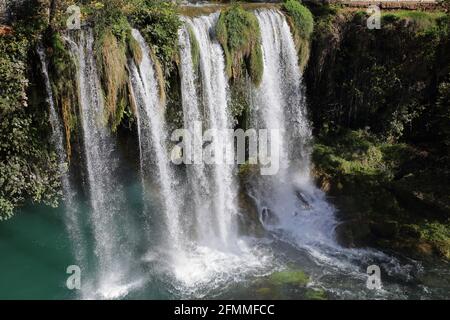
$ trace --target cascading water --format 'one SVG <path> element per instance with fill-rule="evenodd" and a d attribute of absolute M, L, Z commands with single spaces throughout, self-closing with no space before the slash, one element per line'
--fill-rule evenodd
<path fill-rule="evenodd" d="M 235 220 L 237 214 L 236 201 L 236 182 L 233 177 L 233 165 L 226 163 L 224 152 L 225 145 L 219 132 L 232 127 L 228 110 L 228 86 L 225 71 L 224 55 L 220 44 L 216 41 L 212 41 L 210 35 L 218 18 L 218 14 L 207 16 L 191 19 L 186 19 L 186 27 L 192 30 L 200 49 L 200 75 L 203 95 L 200 100 L 203 110 L 204 127 L 215 130 L 212 138 L 216 144 L 217 151 L 214 155 L 222 158 L 216 158 L 217 162 L 213 166 L 213 171 L 209 176 L 213 203 L 210 210 L 214 212 L 213 217 L 216 221 L 216 226 L 222 246 L 229 246 L 237 238 Z M 187 103 L 184 109 L 185 114 L 199 114 L 198 110 L 191 110 L 199 105 Z M 204 230 L 215 227 L 202 222 L 199 227 Z M 185 117 L 185 125 L 189 125 L 189 120 Z M 184 52 L 183 54 L 190 56 L 190 52 Z M 195 75 L 191 69 L 190 74 Z M 197 204 L 200 208 L 203 204 Z M 188 46 L 184 50 L 189 50 Z"/>
<path fill-rule="evenodd" d="M 39 46 L 38 49 L 38 54 L 41 62 L 44 81 L 47 96 L 46 100 L 49 107 L 49 119 L 52 129 L 52 133 L 51 140 L 56 150 L 60 167 L 61 177 L 61 184 L 64 198 L 65 216 L 65 224 L 70 237 L 73 248 L 76 261 L 80 266 L 83 263 L 85 255 L 82 241 L 81 228 L 79 218 L 79 209 L 75 200 L 76 194 L 71 182 L 67 166 L 67 158 L 64 141 L 64 131 L 62 122 L 55 107 L 48 70 L 48 65 L 45 53 L 43 47 Z"/>
<path fill-rule="evenodd" d="M 306 107 L 294 42 L 288 25 L 283 15 L 275 10 L 262 10 L 256 12 L 261 31 L 264 63 L 264 73 L 261 86 L 253 91 L 253 124 L 281 130 L 280 140 L 270 141 L 281 146 L 280 171 L 275 176 L 261 177 L 255 182 L 251 191 L 253 197 L 257 200 L 263 223 L 275 236 L 301 250 L 305 250 L 314 267 L 310 271 L 312 275 L 321 278 L 325 272 L 321 268 L 332 268 L 334 273 L 338 272 L 343 277 L 351 278 L 357 282 L 365 278 L 365 270 L 361 265 L 379 264 L 391 272 L 408 276 L 412 265 L 401 266 L 397 260 L 378 251 L 365 249 L 347 249 L 338 245 L 334 237 L 334 229 L 337 224 L 333 207 L 329 205 L 323 192 L 315 187 L 310 174 L 310 143 L 312 135 L 306 115 Z M 316 272 L 319 265 L 320 272 Z"/>
<path fill-rule="evenodd" d="M 261 86 L 251 89 L 252 123 L 254 129 L 279 129 L 280 135 L 270 136 L 270 143 L 280 147 L 280 169 L 275 175 L 254 177 L 249 193 L 257 204 L 261 220 L 268 233 L 260 238 L 244 237 L 237 232 L 237 216 L 241 213 L 238 204 L 238 185 L 235 165 L 228 164 L 225 158 L 214 164 L 205 163 L 202 130 L 213 129 L 213 140 L 217 145 L 214 156 L 223 156 L 225 140 L 218 139 L 222 130 L 233 127 L 228 111 L 229 94 L 223 50 L 213 35 L 219 14 L 183 19 L 184 24 L 179 31 L 180 59 L 179 65 L 184 128 L 190 132 L 193 145 L 185 146 L 183 151 L 191 152 L 193 163 L 177 167 L 171 162 L 165 110 L 158 95 L 158 83 L 150 49 L 137 29 L 131 32 L 143 52 L 141 62 L 128 61 L 133 99 L 135 103 L 140 155 L 141 179 L 144 191 L 144 214 L 139 216 L 139 230 L 131 222 L 130 213 L 127 209 L 124 188 L 119 181 L 116 144 L 105 122 L 105 108 L 93 50 L 93 34 L 91 30 L 74 31 L 67 40 L 76 63 L 80 114 L 89 202 L 89 230 L 80 231 L 80 214 L 72 203 L 73 193 L 68 174 L 63 174 L 62 181 L 65 197 L 68 229 L 74 243 L 77 262 L 89 269 L 90 281 L 83 281 L 82 298 L 114 298 L 126 295 L 131 289 L 142 285 L 142 266 L 151 261 L 151 265 L 146 265 L 145 277 L 152 286 L 156 283 L 172 296 L 183 297 L 227 296 L 228 285 L 240 283 L 269 274 L 291 262 L 301 266 L 312 278 L 311 284 L 337 292 L 340 297 L 356 297 L 346 292 L 365 281 L 365 271 L 362 267 L 375 262 L 390 270 L 400 267 L 399 272 L 404 271 L 394 259 L 374 250 L 344 249 L 334 239 L 335 216 L 333 207 L 328 204 L 323 193 L 315 187 L 310 174 L 310 152 L 311 131 L 307 118 L 300 70 L 294 43 L 289 26 L 281 13 L 273 10 L 260 10 L 255 13 L 261 30 L 264 71 Z M 48 99 L 53 136 L 60 163 L 66 163 L 63 126 L 54 105 L 44 52 L 39 50 Z M 191 46 L 194 40 L 198 43 L 198 65 L 194 65 Z M 161 233 L 161 244 L 154 240 L 153 233 Z M 135 240 L 141 236 L 143 240 L 142 251 L 135 249 L 142 244 Z M 343 276 L 348 279 L 346 287 L 339 283 Z M 93 243 L 93 256 L 89 256 L 90 248 L 86 243 Z"/>
<path fill-rule="evenodd" d="M 202 120 L 202 115 L 199 106 L 199 101 L 196 90 L 196 73 L 193 66 L 191 51 L 191 45 L 188 31 L 185 26 L 179 31 L 180 53 L 180 70 L 182 97 L 184 123 L 185 129 L 192 133 L 193 137 L 193 143 L 196 143 L 203 140 L 198 127 Z M 203 161 L 198 160 L 198 154 L 196 151 L 190 159 L 193 163 L 187 166 L 187 178 L 189 186 L 193 192 L 193 203 L 190 208 L 195 212 L 196 230 L 198 241 L 205 242 L 214 237 L 214 232 L 212 216 L 209 213 L 211 209 L 210 198 L 210 184 L 206 174 L 206 170 Z M 194 144 L 191 150 L 198 150 L 199 146 Z"/>
<path fill-rule="evenodd" d="M 253 108 L 255 121 L 258 125 L 273 129 L 278 129 L 280 133 L 278 139 L 269 143 L 280 145 L 280 171 L 275 175 L 260 179 L 261 185 L 257 186 L 254 191 L 261 194 L 256 198 L 261 199 L 261 210 L 268 214 L 275 214 L 279 223 L 307 242 L 322 242 L 335 243 L 332 238 L 335 222 L 332 208 L 326 203 L 321 192 L 314 187 L 310 177 L 309 155 L 310 151 L 308 146 L 310 142 L 311 134 L 306 116 L 306 105 L 304 104 L 303 91 L 301 84 L 301 75 L 297 61 L 297 55 L 289 27 L 283 15 L 277 11 L 266 10 L 256 12 L 261 31 L 264 66 L 264 72 L 261 86 L 254 90 Z M 296 221 L 302 222 L 292 224 Z"/>
<path fill-rule="evenodd" d="M 105 110 L 99 78 L 94 57 L 93 46 L 94 39 L 92 30 L 80 30 L 78 40 L 67 39 L 70 45 L 70 49 L 77 63 L 77 77 L 85 160 L 90 206 L 90 223 L 94 240 L 94 252 L 95 278 L 82 292 L 89 297 L 98 295 L 103 298 L 114 298 L 126 294 L 129 287 L 136 284 L 130 282 L 129 276 L 133 250 L 129 241 L 130 230 L 126 215 L 122 213 L 124 209 L 124 192 L 123 187 L 116 178 L 116 170 L 118 162 L 115 152 L 115 144 L 105 122 Z"/>
<path fill-rule="evenodd" d="M 180 198 L 180 190 L 176 188 L 176 183 L 177 179 L 168 156 L 167 143 L 167 129 L 164 117 L 164 110 L 160 104 L 160 100 L 158 94 L 158 86 L 155 75 L 153 64 L 150 57 L 150 50 L 142 36 L 137 30 L 133 30 L 132 34 L 139 44 L 143 53 L 142 60 L 138 67 L 134 62 L 130 62 L 130 66 L 133 90 L 137 102 L 138 110 L 138 119 L 139 135 L 141 154 L 141 169 L 145 176 L 152 172 L 151 164 L 156 162 L 158 181 L 163 210 L 166 216 L 167 229 L 169 233 L 169 238 L 165 240 L 177 249 L 181 249 L 182 243 L 183 231 L 180 225 L 180 206 L 178 202 Z M 154 158 L 151 156 L 154 151 Z"/>
<path fill-rule="evenodd" d="M 185 25 L 179 30 L 181 86 L 183 111 L 185 128 L 194 136 L 194 144 L 200 140 L 200 144 L 191 146 L 194 153 L 192 157 L 193 164 L 187 165 L 187 187 L 193 191 L 193 207 L 196 223 L 194 227 L 196 236 L 189 255 L 183 263 L 175 267 L 175 274 L 184 284 L 193 287 L 201 283 L 214 282 L 210 289 L 233 278 L 242 276 L 249 270 L 257 272 L 267 266 L 269 258 L 262 255 L 258 256 L 237 233 L 237 195 L 238 185 L 234 177 L 235 166 L 225 161 L 225 141 L 219 136 L 223 131 L 232 127 L 228 111 L 228 87 L 225 72 L 224 54 L 220 45 L 212 36 L 219 14 L 211 15 L 194 18 L 184 18 Z M 217 161 L 212 164 L 205 164 L 199 156 L 203 153 L 201 129 L 212 129 L 210 138 L 214 141 L 216 148 L 213 154 Z M 199 47 L 199 69 L 194 66 L 191 48 L 191 35 L 195 37 Z"/>

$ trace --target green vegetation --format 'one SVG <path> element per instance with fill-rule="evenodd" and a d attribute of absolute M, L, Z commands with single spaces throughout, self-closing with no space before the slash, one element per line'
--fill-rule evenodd
<path fill-rule="evenodd" d="M 380 180 L 388 180 L 393 178 L 396 172 L 401 165 L 413 157 L 415 151 L 407 145 L 402 143 L 394 144 L 382 141 L 376 137 L 363 130 L 353 131 L 343 130 L 340 132 L 329 133 L 319 138 L 313 154 L 315 161 L 325 171 L 334 175 L 355 175 L 362 176 L 366 179 L 373 177 Z"/>
<path fill-rule="evenodd" d="M 118 40 L 111 30 L 107 30 L 97 41 L 96 53 L 102 82 L 105 93 L 105 99 L 106 109 L 108 113 L 105 118 L 111 122 L 111 126 L 114 132 L 122 120 L 124 112 L 128 102 L 127 100 L 128 94 L 127 89 L 128 77 L 127 68 L 126 45 L 124 42 L 119 42 Z"/>
<path fill-rule="evenodd" d="M 312 14 L 307 7 L 303 5 L 297 0 L 288 0 L 283 4 L 283 8 L 292 19 L 294 24 L 296 28 L 295 29 L 301 37 L 305 39 L 309 39 L 312 34 L 314 27 L 314 20 Z"/>
<path fill-rule="evenodd" d="M 131 23 L 140 30 L 143 35 L 160 61 L 166 77 L 173 70 L 174 62 L 178 53 L 178 29 L 182 25 L 176 10 L 176 4 L 159 0 L 134 0 L 135 5 L 130 16 Z"/>
<path fill-rule="evenodd" d="M 433 243 L 438 251 L 439 254 L 449 260 L 450 260 L 450 220 L 445 223 L 433 222 L 427 222 L 419 228 L 419 230 L 421 237 Z"/>
<path fill-rule="evenodd" d="M 221 12 L 216 28 L 217 37 L 224 50 L 226 59 L 226 68 L 228 76 L 234 80 L 240 79 L 246 70 L 254 84 L 259 85 L 262 79 L 263 71 L 263 60 L 260 41 L 261 36 L 258 22 L 254 14 L 245 10 L 240 5 L 236 5 Z"/>
<path fill-rule="evenodd" d="M 316 177 L 321 187 L 331 195 L 343 222 L 336 228 L 339 242 L 348 246 L 372 246 L 400 251 L 419 258 L 438 256 L 448 260 L 448 233 L 450 210 L 449 123 L 449 85 L 450 59 L 449 16 L 441 12 L 391 11 L 383 13 L 381 30 L 370 30 L 365 27 L 367 14 L 335 7 L 323 7 L 315 10 L 315 29 L 312 40 L 312 55 L 305 74 L 310 113 L 313 118 L 317 139 L 313 156 Z"/>
<path fill-rule="evenodd" d="M 40 86 L 42 80 L 29 68 L 34 64 L 38 65 L 39 61 L 34 54 L 34 49 L 39 33 L 46 27 L 38 1 L 24 1 L 23 6 L 16 9 L 17 16 L 12 26 L 13 33 L 0 35 L 0 220 L 10 218 L 13 214 L 15 208 L 28 200 L 36 202 L 43 202 L 50 205 L 56 205 L 59 194 L 59 169 L 56 155 L 49 143 L 47 143 L 50 131 L 48 120 L 47 107 L 42 97 L 45 89 Z"/>
<path fill-rule="evenodd" d="M 287 15 L 289 24 L 290 24 L 299 57 L 299 63 L 301 70 L 304 70 L 309 58 L 310 48 L 310 40 L 314 27 L 314 20 L 312 14 L 307 7 L 303 6 L 298 0 L 287 0 L 283 5 L 283 9 Z"/>
<path fill-rule="evenodd" d="M 408 144 L 388 142 L 363 130 L 354 131 L 342 129 L 334 132 L 323 132 L 314 146 L 313 159 L 315 166 L 315 174 L 322 189 L 335 197 L 333 201 L 340 210 L 340 216 L 344 222 L 337 228 L 338 238 L 344 244 L 350 246 L 374 246 L 405 251 L 413 255 L 422 254 L 429 257 L 434 252 L 440 256 L 448 259 L 449 238 L 444 236 L 448 233 L 450 210 L 450 185 L 447 180 L 441 178 L 448 176 L 448 169 L 435 156 Z"/>
<path fill-rule="evenodd" d="M 319 16 L 318 28 L 313 43 L 317 52 L 311 63 L 307 73 L 320 81 L 311 81 L 312 86 L 308 90 L 318 92 L 310 100 L 315 122 L 337 126 L 341 125 L 356 129 L 370 127 L 372 132 L 397 140 L 413 132 L 422 133 L 429 124 L 434 113 L 430 112 L 436 107 L 436 94 L 439 84 L 447 80 L 449 59 L 445 59 L 448 42 L 448 16 L 435 13 L 390 13 L 388 16 L 397 18 L 385 21 L 381 30 L 370 30 L 365 27 L 365 15 L 343 13 Z M 421 20 L 415 21 L 433 21 L 433 24 L 425 23 L 410 23 L 410 18 L 419 16 Z M 322 77 L 315 73 L 327 71 Z"/>
<path fill-rule="evenodd" d="M 50 80 L 52 84 L 52 90 L 57 110 L 61 110 L 62 117 L 64 125 L 66 141 L 66 151 L 69 160 L 71 156 L 71 148 L 73 136 L 77 133 L 77 125 L 78 121 L 77 112 L 77 90 L 75 81 L 76 77 L 76 67 L 70 55 L 65 46 L 60 34 L 56 32 L 49 34 L 50 43 L 48 45 L 47 55 L 49 60 L 49 70 Z"/>
<path fill-rule="evenodd" d="M 139 61 L 142 55 L 135 40 L 131 34 L 131 27 L 125 15 L 129 8 L 127 3 L 121 0 L 115 0 L 104 3 L 96 2 L 90 3 L 91 14 L 90 19 L 93 19 L 94 24 L 95 54 L 105 99 L 106 112 L 105 117 L 105 123 L 109 124 L 113 131 L 115 132 L 126 116 L 132 115 L 132 110 L 128 84 L 129 78 L 127 66 L 127 54 L 135 60 Z"/>
<path fill-rule="evenodd" d="M 280 286 L 281 285 L 293 285 L 304 286 L 309 282 L 309 278 L 303 271 L 299 270 L 284 270 L 286 271 L 282 271 L 276 272 L 270 275 L 270 280 L 269 280 L 272 284 Z"/>
<path fill-rule="evenodd" d="M 305 298 L 309 300 L 326 300 L 327 298 L 325 291 L 322 289 L 311 289 L 307 291 L 305 295 Z"/>
<path fill-rule="evenodd" d="M 191 53 L 193 65 L 195 70 L 196 70 L 199 68 L 200 56 L 200 50 L 198 40 L 197 40 L 195 35 L 194 32 L 190 26 L 188 26 L 189 37 L 191 46 Z"/>
<path fill-rule="evenodd" d="M 400 21 L 407 24 L 410 28 L 412 27 L 418 31 L 427 30 L 436 27 L 437 22 L 445 16 L 445 12 L 428 12 L 420 11 L 402 10 L 397 11 L 389 12 L 384 12 L 382 15 L 382 22 L 389 23 Z"/>

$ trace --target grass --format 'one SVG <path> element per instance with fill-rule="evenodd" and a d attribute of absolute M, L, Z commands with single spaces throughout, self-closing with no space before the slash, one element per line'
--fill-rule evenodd
<path fill-rule="evenodd" d="M 437 11 L 435 12 L 429 12 L 414 10 L 400 10 L 396 11 L 390 11 L 382 13 L 382 22 L 393 22 L 401 20 L 405 21 L 414 26 L 416 30 L 428 30 L 436 26 L 438 20 L 445 17 L 445 13 Z"/>
<path fill-rule="evenodd" d="M 405 144 L 392 144 L 378 141 L 376 137 L 370 135 L 363 130 L 353 131 L 349 130 L 333 136 L 333 142 L 330 137 L 326 138 L 315 145 L 313 156 L 316 163 L 327 171 L 343 175 L 355 175 L 387 177 L 391 177 L 399 166 L 413 156 L 413 150 Z"/>

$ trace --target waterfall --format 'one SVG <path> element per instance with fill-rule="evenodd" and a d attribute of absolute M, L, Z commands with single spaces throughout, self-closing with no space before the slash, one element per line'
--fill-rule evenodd
<path fill-rule="evenodd" d="M 92 229 L 94 245 L 94 259 L 96 277 L 90 287 L 86 289 L 88 295 L 99 295 L 103 298 L 114 298 L 125 294 L 130 285 L 128 277 L 132 260 L 132 249 L 129 239 L 131 230 L 127 222 L 127 216 L 124 212 L 124 189 L 117 177 L 118 160 L 115 151 L 116 146 L 105 119 L 105 108 L 93 50 L 94 39 L 92 30 L 81 30 L 79 34 L 79 40 L 67 39 L 71 52 L 77 62 L 77 76 L 80 112 L 87 182 L 89 193 L 90 209 L 89 224 Z M 92 293 L 92 287 L 97 288 Z"/>
<path fill-rule="evenodd" d="M 223 51 L 219 43 L 210 38 L 218 18 L 217 14 L 190 19 L 185 17 L 185 25 L 180 32 L 182 83 L 182 92 L 184 119 L 185 127 L 191 131 L 196 132 L 192 125 L 193 121 L 202 121 L 204 128 L 215 130 L 212 135 L 217 148 L 214 154 L 218 160 L 210 169 L 201 164 L 194 164 L 195 168 L 190 171 L 191 182 L 199 201 L 195 201 L 199 235 L 207 236 L 209 242 L 215 237 L 211 237 L 211 230 L 217 230 L 220 246 L 232 246 L 237 237 L 235 219 L 238 211 L 236 205 L 237 185 L 233 175 L 234 166 L 226 163 L 224 156 L 225 143 L 219 132 L 232 127 L 228 110 L 228 88 Z M 199 46 L 200 79 L 196 77 L 191 54 L 191 46 L 187 27 L 191 29 Z M 196 83 L 200 80 L 202 96 L 196 90 Z M 205 192 L 205 186 L 209 186 L 209 193 Z M 207 202 L 211 203 L 205 208 Z"/>
<path fill-rule="evenodd" d="M 48 65 L 45 53 L 43 47 L 39 46 L 37 50 L 42 67 L 42 71 L 46 93 L 46 101 L 49 107 L 49 121 L 52 129 L 51 140 L 52 143 L 55 147 L 60 168 L 61 178 L 61 184 L 64 198 L 65 218 L 65 224 L 73 247 L 76 263 L 82 265 L 84 257 L 82 241 L 81 228 L 79 218 L 79 209 L 75 201 L 76 193 L 71 182 L 67 166 L 67 158 L 64 140 L 64 130 L 62 121 L 55 107 L 48 71 Z"/>
<path fill-rule="evenodd" d="M 184 127 L 193 134 L 194 141 L 201 141 L 202 138 L 196 125 L 202 122 L 202 115 L 199 106 L 199 101 L 196 90 L 196 73 L 193 66 L 191 51 L 191 46 L 188 31 L 185 26 L 179 31 L 180 53 L 180 71 L 182 98 Z M 202 161 L 198 162 L 195 153 L 193 159 L 194 163 L 187 166 L 187 180 L 193 193 L 193 203 L 190 208 L 195 212 L 195 223 L 198 240 L 205 242 L 214 237 L 214 231 L 212 217 L 209 213 L 210 211 L 210 192 L 211 190 L 209 181 L 206 175 L 205 165 Z M 193 146 L 191 150 L 197 150 L 199 146 Z"/>
<path fill-rule="evenodd" d="M 143 53 L 142 60 L 138 66 L 132 61 L 130 62 L 131 78 L 134 96 L 137 103 L 139 140 L 141 155 L 141 170 L 144 176 L 144 180 L 153 172 L 151 164 L 156 163 L 157 170 L 156 171 L 163 211 L 166 216 L 167 229 L 169 233 L 168 243 L 178 248 L 182 245 L 182 241 L 183 231 L 180 225 L 180 210 L 181 206 L 179 203 L 180 196 L 179 191 L 176 187 L 176 183 L 177 179 L 168 156 L 167 143 L 167 127 L 165 121 L 163 106 L 160 105 L 160 100 L 158 94 L 158 86 L 155 75 L 154 67 L 150 55 L 150 50 L 142 36 L 137 30 L 133 30 L 132 34 L 140 46 Z"/>
<path fill-rule="evenodd" d="M 262 219 L 268 228 L 282 228 L 286 231 L 287 237 L 293 238 L 303 246 L 329 245 L 334 246 L 333 231 L 336 222 L 333 210 L 327 203 L 322 192 L 315 187 L 310 176 L 310 154 L 311 130 L 306 115 L 306 107 L 301 73 L 298 64 L 298 58 L 289 26 L 285 18 L 280 12 L 273 10 L 263 10 L 255 12 L 261 29 L 264 66 L 264 74 L 260 87 L 253 90 L 253 123 L 260 127 L 272 128 L 280 130 L 279 140 L 269 142 L 280 145 L 280 169 L 277 175 L 257 179 L 252 190 L 253 196 L 258 199 Z"/>
<path fill-rule="evenodd" d="M 262 82 L 259 88 L 254 88 L 252 95 L 252 121 L 255 126 L 280 129 L 282 135 L 274 142 L 281 145 L 280 170 L 276 175 L 256 178 L 250 191 L 259 205 L 260 218 L 264 225 L 275 237 L 300 249 L 300 253 L 306 250 L 316 266 L 331 267 L 334 273 L 338 270 L 346 277 L 364 277 L 365 270 L 361 271 L 359 264 L 369 261 L 377 261 L 392 268 L 402 269 L 398 261 L 375 250 L 365 249 L 348 249 L 340 246 L 334 238 L 334 229 L 337 224 L 334 208 L 327 201 L 324 193 L 314 185 L 311 175 L 310 159 L 312 134 L 307 115 L 302 77 L 298 64 L 298 58 L 289 26 L 285 18 L 280 12 L 273 10 L 259 10 L 255 12 L 261 29 L 264 70 Z"/>
<path fill-rule="evenodd" d="M 238 213 L 237 196 L 239 186 L 235 178 L 235 166 L 226 161 L 224 154 L 226 139 L 223 139 L 223 130 L 233 128 L 228 111 L 229 92 L 225 70 L 224 52 L 214 36 L 214 28 L 218 18 L 218 13 L 194 18 L 183 17 L 184 23 L 179 32 L 181 91 L 184 127 L 192 136 L 192 145 L 187 147 L 193 152 L 191 164 L 186 164 L 186 189 L 192 191 L 192 196 L 186 198 L 185 206 L 188 210 L 192 209 L 193 233 L 189 240 L 191 244 L 185 257 L 172 266 L 175 278 L 181 282 L 181 291 L 191 293 L 200 298 L 211 290 L 232 281 L 243 278 L 250 272 L 254 274 L 266 272 L 271 258 L 251 246 L 237 234 L 237 217 Z M 210 130 L 211 137 L 204 138 L 214 142 L 216 148 L 211 152 L 214 159 L 213 163 L 205 163 L 203 145 L 202 130 Z M 199 66 L 194 66 L 191 48 L 191 35 L 195 36 L 199 49 Z"/>

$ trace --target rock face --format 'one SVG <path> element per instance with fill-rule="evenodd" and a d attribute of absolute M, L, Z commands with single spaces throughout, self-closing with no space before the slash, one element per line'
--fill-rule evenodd
<path fill-rule="evenodd" d="M 5 23 L 7 19 L 7 11 L 6 0 L 0 0 L 0 24 Z"/>
<path fill-rule="evenodd" d="M 12 18 L 13 14 L 13 8 L 20 4 L 24 3 L 24 0 L 0 0 L 0 24 L 6 24 L 10 22 Z"/>
<path fill-rule="evenodd" d="M 448 16 L 424 11 L 388 11 L 382 20 L 382 28 L 375 33 L 366 28 L 366 16 L 351 8 L 345 7 L 324 12 L 316 9 L 314 34 L 311 44 L 311 56 L 305 72 L 305 79 L 309 110 L 316 136 L 313 156 L 314 172 L 318 185 L 330 196 L 330 200 L 338 210 L 338 218 L 342 223 L 335 229 L 340 243 L 348 247 L 372 247 L 403 252 L 421 258 L 450 257 L 450 196 L 448 148 L 442 141 L 447 141 L 446 129 L 438 124 L 440 105 L 448 105 L 446 98 L 448 94 L 443 88 L 448 88 L 449 53 Z M 402 120 L 396 116 L 402 110 L 411 110 L 414 114 L 414 125 L 398 126 Z M 435 123 L 433 130 L 427 130 L 425 123 Z M 423 63 L 417 64 L 405 56 L 412 56 Z M 397 83 L 401 83 L 402 88 L 415 88 L 396 90 Z M 427 94 L 441 91 L 440 96 Z"/>

